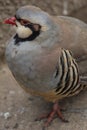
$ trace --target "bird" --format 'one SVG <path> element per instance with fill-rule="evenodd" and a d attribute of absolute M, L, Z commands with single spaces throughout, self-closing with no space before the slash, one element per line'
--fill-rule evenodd
<path fill-rule="evenodd" d="M 64 98 L 72 96 L 77 94 L 82 90 L 87 87 L 87 24 L 78 19 L 66 16 L 53 16 L 42 10 L 38 7 L 30 5 L 28 5 L 19 8 L 14 16 L 5 20 L 4 19 L 4 24 L 9 24 L 15 27 L 16 32 L 15 33 L 11 38 L 8 43 L 6 47 L 6 59 L 8 66 L 16 80 L 23 89 L 27 92 L 35 96 L 43 97 L 46 101 L 53 102 L 53 106 L 52 111 L 48 114 L 40 117 L 39 119 L 45 118 L 46 116 L 47 120 L 43 126 L 46 127 L 50 124 L 54 117 L 56 113 L 62 121 L 67 122 L 68 122 L 63 116 L 61 112 L 61 108 L 59 105 L 59 101 L 63 99 Z"/>

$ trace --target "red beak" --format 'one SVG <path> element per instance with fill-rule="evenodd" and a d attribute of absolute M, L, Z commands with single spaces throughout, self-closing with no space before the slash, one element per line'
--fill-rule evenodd
<path fill-rule="evenodd" d="M 16 25 L 16 21 L 15 23 L 16 19 L 15 17 L 12 17 L 7 19 L 3 22 L 6 24 Z"/>

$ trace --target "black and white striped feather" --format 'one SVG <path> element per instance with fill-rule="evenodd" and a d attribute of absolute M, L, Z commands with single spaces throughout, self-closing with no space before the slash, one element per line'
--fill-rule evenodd
<path fill-rule="evenodd" d="M 55 90 L 56 94 L 57 95 L 62 98 L 65 97 L 73 96 L 74 95 L 78 93 L 85 87 L 87 86 L 83 84 L 80 84 L 79 80 L 80 82 L 79 73 L 78 66 L 75 60 L 72 55 L 72 53 L 68 50 L 63 49 L 62 52 L 62 53 L 59 59 L 56 73 L 55 78 L 56 78 L 58 82 L 57 83 L 56 92 Z"/>

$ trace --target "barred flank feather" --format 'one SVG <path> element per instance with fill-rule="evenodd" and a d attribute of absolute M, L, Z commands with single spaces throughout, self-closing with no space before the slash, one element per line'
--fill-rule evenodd
<path fill-rule="evenodd" d="M 83 88 L 87 87 L 87 86 L 79 83 L 79 73 L 77 64 L 70 51 L 69 50 L 65 50 L 63 49 L 62 53 L 59 59 L 58 65 L 58 69 L 56 75 L 57 76 L 54 78 L 58 78 L 57 82 L 58 80 L 56 91 L 55 91 L 57 96 L 62 97 L 60 98 L 72 96 L 80 92 Z"/>

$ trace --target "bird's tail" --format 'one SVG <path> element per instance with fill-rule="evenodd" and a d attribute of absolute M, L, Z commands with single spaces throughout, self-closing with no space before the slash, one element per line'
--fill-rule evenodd
<path fill-rule="evenodd" d="M 82 89 L 82 90 L 87 89 L 87 84 L 80 84 L 80 85 Z"/>
<path fill-rule="evenodd" d="M 79 79 L 80 77 L 80 81 L 79 82 L 81 86 L 83 89 L 83 90 L 87 88 L 87 76 L 80 76 Z"/>

